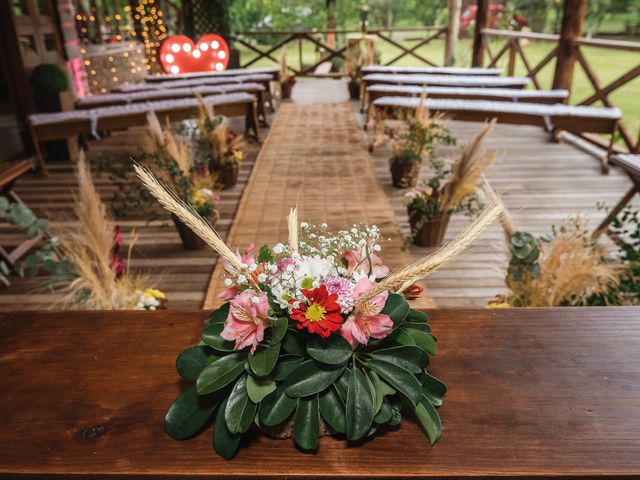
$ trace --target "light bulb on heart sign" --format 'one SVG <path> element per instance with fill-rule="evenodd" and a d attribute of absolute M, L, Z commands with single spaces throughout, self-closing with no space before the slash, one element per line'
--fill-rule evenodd
<path fill-rule="evenodd" d="M 194 43 L 190 38 L 182 35 L 170 37 L 164 40 L 160 48 L 159 56 L 161 65 L 166 73 L 188 73 L 214 71 L 223 71 L 228 67 L 229 49 L 225 40 L 217 34 L 208 34 L 203 36 Z"/>

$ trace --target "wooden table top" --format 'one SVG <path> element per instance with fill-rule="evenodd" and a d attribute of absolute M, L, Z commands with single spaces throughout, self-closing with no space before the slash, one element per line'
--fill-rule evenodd
<path fill-rule="evenodd" d="M 532 477 L 561 478 L 583 476 L 639 478 L 640 474 L 640 308 L 567 308 L 563 309 L 430 310 L 434 332 L 439 338 L 440 353 L 432 362 L 430 371 L 448 384 L 449 391 L 439 412 L 444 426 L 441 441 L 432 448 L 418 426 L 405 416 L 400 427 L 355 447 L 339 439 L 322 437 L 317 454 L 305 454 L 295 448 L 292 440 L 274 440 L 256 434 L 231 462 L 221 459 L 212 451 L 210 429 L 194 439 L 178 442 L 163 432 L 163 416 L 175 397 L 186 387 L 174 370 L 175 355 L 197 341 L 206 312 L 98 312 L 14 313 L 0 316 L 0 477 L 183 478 L 321 478 L 475 477 L 490 478 Z"/>

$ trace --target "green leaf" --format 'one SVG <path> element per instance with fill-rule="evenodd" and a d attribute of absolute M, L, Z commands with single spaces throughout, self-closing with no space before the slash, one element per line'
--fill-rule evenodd
<path fill-rule="evenodd" d="M 378 375 L 371 369 L 368 373 L 372 381 L 375 391 L 375 395 L 376 401 L 374 411 L 376 413 L 378 413 L 383 403 L 384 396 L 388 395 L 392 395 L 397 392 L 386 383 L 382 381 Z"/>
<path fill-rule="evenodd" d="M 297 404 L 297 400 L 286 395 L 284 388 L 279 385 L 275 391 L 263 399 L 260 405 L 259 418 L 261 423 L 271 427 L 279 425 L 289 418 L 295 409 Z"/>
<path fill-rule="evenodd" d="M 244 364 L 246 357 L 246 353 L 242 352 L 236 352 L 219 359 L 205 367 L 197 378 L 197 390 L 200 395 L 211 393 L 227 385 L 236 379 L 244 371 Z"/>
<path fill-rule="evenodd" d="M 258 378 L 250 375 L 247 380 L 246 386 L 248 395 L 251 401 L 257 404 L 261 402 L 264 398 L 275 390 L 277 386 L 275 381 L 271 380 Z"/>
<path fill-rule="evenodd" d="M 228 430 L 232 433 L 244 433 L 249 429 L 257 411 L 257 404 L 251 401 L 248 395 L 246 386 L 247 382 L 247 375 L 243 375 L 237 382 L 229 395 L 225 411 L 225 418 Z"/>
<path fill-rule="evenodd" d="M 329 426 L 338 433 L 346 434 L 345 415 L 345 406 L 343 401 L 340 397 L 335 388 L 328 388 L 319 397 L 319 406 L 322 417 Z"/>
<path fill-rule="evenodd" d="M 402 404 L 396 397 L 390 397 L 391 413 L 391 417 L 387 424 L 391 426 L 397 425 L 401 422 L 402 416 L 401 412 Z"/>
<path fill-rule="evenodd" d="M 402 368 L 384 361 L 376 359 L 373 359 L 366 362 L 367 367 L 372 369 L 394 388 L 406 396 L 414 406 L 420 401 L 421 394 L 421 385 L 413 374 Z"/>
<path fill-rule="evenodd" d="M 446 385 L 438 379 L 425 372 L 421 375 L 420 379 L 422 386 L 422 393 L 434 406 L 438 406 L 442 405 L 444 397 L 447 391 Z"/>
<path fill-rule="evenodd" d="M 407 332 L 411 329 L 404 328 L 404 324 L 403 327 L 396 330 L 393 334 L 393 341 L 401 345 L 405 345 L 414 346 L 416 345 L 415 341 L 411 335 Z"/>
<path fill-rule="evenodd" d="M 351 370 L 345 369 L 334 385 L 338 393 L 344 402 L 346 403 L 348 391 L 349 384 L 351 375 Z"/>
<path fill-rule="evenodd" d="M 406 329 L 405 332 L 410 336 L 411 336 L 416 345 L 422 349 L 426 352 L 431 355 L 437 355 L 437 350 L 436 341 L 432 335 L 415 329 Z"/>
<path fill-rule="evenodd" d="M 391 404 L 388 400 L 384 399 L 383 400 L 379 409 L 379 410 L 374 417 L 374 422 L 381 424 L 385 424 L 391 420 L 392 414 Z"/>
<path fill-rule="evenodd" d="M 204 426 L 211 416 L 214 410 L 222 399 L 221 395 L 216 397 L 212 396 L 203 397 L 198 394 L 194 385 L 180 395 L 174 402 L 167 412 L 165 419 L 165 431 L 173 438 L 179 440 L 185 439 L 194 435 Z"/>
<path fill-rule="evenodd" d="M 220 336 L 220 334 L 225 326 L 221 323 L 217 323 L 209 325 L 205 328 L 202 334 L 202 341 L 206 344 L 218 351 L 225 352 L 230 352 L 234 351 L 235 342 L 226 340 Z"/>
<path fill-rule="evenodd" d="M 427 323 L 428 321 L 428 315 L 423 312 L 411 309 L 410 309 L 407 315 L 406 320 L 407 322 L 418 323 Z"/>
<path fill-rule="evenodd" d="M 365 436 L 369 430 L 373 421 L 374 413 L 374 401 L 367 381 L 362 371 L 356 368 L 351 374 L 347 396 L 345 417 L 346 423 L 346 435 L 348 440 L 353 441 L 359 440 Z"/>
<path fill-rule="evenodd" d="M 415 407 L 415 413 L 417 418 L 427 434 L 431 445 L 437 442 L 441 434 L 441 422 L 438 414 L 436 410 L 426 397 L 423 396 L 420 402 Z"/>
<path fill-rule="evenodd" d="M 280 343 L 276 343 L 276 344 L 265 349 L 261 347 L 253 354 L 250 354 L 248 358 L 248 362 L 253 372 L 258 376 L 263 377 L 271 373 L 278 359 L 280 348 Z"/>
<path fill-rule="evenodd" d="M 423 371 L 426 367 L 428 363 L 428 355 L 420 348 L 416 346 L 410 346 L 407 345 L 379 350 L 371 353 L 373 358 L 379 359 L 398 366 L 414 374 Z"/>
<path fill-rule="evenodd" d="M 304 450 L 315 450 L 318 445 L 320 419 L 319 414 L 318 396 L 315 395 L 309 398 L 300 398 L 298 404 L 294 421 L 293 432 L 294 439 L 297 445 Z"/>
<path fill-rule="evenodd" d="M 281 355 L 272 373 L 272 376 L 274 380 L 279 382 L 284 381 L 293 370 L 304 361 L 303 357 L 296 356 L 292 355 Z"/>
<path fill-rule="evenodd" d="M 298 332 L 292 329 L 288 329 L 285 336 L 282 341 L 282 346 L 285 351 L 291 354 L 302 356 L 306 356 L 306 344 L 302 335 Z"/>
<path fill-rule="evenodd" d="M 274 258 L 271 250 L 267 245 L 263 245 L 259 250 L 258 259 L 257 259 L 259 264 L 264 262 L 268 263 L 272 263 L 274 260 Z"/>
<path fill-rule="evenodd" d="M 331 367 L 316 363 L 314 360 L 309 360 L 302 363 L 291 372 L 284 382 L 285 392 L 292 397 L 303 397 L 319 393 L 332 384 L 339 377 L 345 366 Z"/>
<path fill-rule="evenodd" d="M 381 313 L 388 315 L 396 326 L 405 321 L 405 319 L 410 309 L 409 305 L 405 298 L 399 294 L 391 293 L 388 297 L 385 305 Z"/>
<path fill-rule="evenodd" d="M 225 412 L 228 398 L 226 398 L 218 410 L 215 421 L 213 440 L 215 451 L 222 457 L 228 460 L 234 457 L 238 449 L 242 436 L 241 434 L 234 434 L 228 431 L 225 419 Z"/>
<path fill-rule="evenodd" d="M 309 356 L 322 363 L 330 365 L 337 365 L 346 363 L 352 355 L 353 351 L 351 346 L 348 341 L 338 334 L 334 334 L 325 339 L 319 336 L 314 336 L 307 345 L 307 352 Z"/>
<path fill-rule="evenodd" d="M 229 312 L 230 304 L 227 302 L 219 308 L 211 313 L 206 323 L 210 325 L 218 323 L 224 323 L 227 317 Z"/>
<path fill-rule="evenodd" d="M 272 326 L 269 330 L 270 334 L 269 343 L 272 345 L 281 342 L 286 334 L 288 325 L 288 318 L 284 317 L 280 317 L 275 320 Z"/>
<path fill-rule="evenodd" d="M 431 329 L 427 323 L 406 322 L 402 324 L 402 328 L 405 329 L 413 329 L 420 330 L 427 333 L 431 333 Z"/>
<path fill-rule="evenodd" d="M 179 375 L 184 378 L 192 380 L 196 380 L 201 372 L 209 363 L 209 354 L 210 350 L 204 346 L 195 346 L 187 349 L 180 353 L 176 360 L 176 368 Z"/>

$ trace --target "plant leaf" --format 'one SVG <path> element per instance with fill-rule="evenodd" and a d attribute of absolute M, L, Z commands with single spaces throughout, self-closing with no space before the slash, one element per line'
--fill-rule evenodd
<path fill-rule="evenodd" d="M 225 418 L 228 430 L 232 433 L 244 433 L 249 429 L 257 411 L 257 404 L 251 401 L 248 395 L 246 386 L 247 382 L 247 376 L 245 373 L 237 382 L 229 395 L 225 410 Z"/>
<path fill-rule="evenodd" d="M 372 357 L 394 364 L 414 374 L 423 371 L 426 367 L 428 363 L 428 356 L 425 351 L 418 347 L 405 345 L 406 346 L 393 347 L 379 350 L 372 352 Z"/>
<path fill-rule="evenodd" d="M 344 402 L 346 403 L 350 378 L 351 376 L 351 370 L 345 369 L 334 385 L 338 393 Z"/>
<path fill-rule="evenodd" d="M 282 386 L 278 386 L 275 391 L 263 399 L 260 405 L 259 418 L 260 422 L 267 426 L 273 427 L 279 425 L 289 418 L 295 409 L 297 404 L 297 399 L 287 396 Z"/>
<path fill-rule="evenodd" d="M 292 371 L 305 360 L 301 357 L 292 355 L 282 355 L 273 370 L 272 375 L 273 379 L 279 382 L 285 380 Z"/>
<path fill-rule="evenodd" d="M 346 433 L 345 416 L 345 406 L 343 401 L 338 394 L 335 388 L 329 388 L 319 395 L 319 404 L 321 416 L 330 427 L 337 432 L 342 434 Z"/>
<path fill-rule="evenodd" d="M 167 412 L 165 418 L 165 430 L 171 437 L 177 440 L 187 439 L 197 433 L 207 422 L 222 399 L 222 396 L 211 396 L 203 397 L 198 394 L 194 385 L 184 392 L 176 399 Z"/>
<path fill-rule="evenodd" d="M 276 343 L 276 344 L 267 348 L 260 347 L 256 352 L 248 357 L 248 362 L 253 372 L 258 376 L 263 377 L 271 373 L 278 359 L 280 348 L 280 343 Z"/>
<path fill-rule="evenodd" d="M 303 397 L 319 393 L 332 384 L 339 377 L 345 366 L 331 367 L 316 363 L 314 360 L 309 360 L 302 363 L 291 372 L 284 382 L 285 392 L 292 397 Z"/>
<path fill-rule="evenodd" d="M 282 346 L 285 351 L 291 354 L 302 356 L 306 356 L 306 347 L 305 342 L 300 333 L 292 329 L 288 329 L 285 336 L 282 341 Z"/>
<path fill-rule="evenodd" d="M 352 355 L 353 351 L 351 346 L 348 341 L 338 334 L 334 334 L 325 339 L 319 336 L 315 336 L 307 343 L 307 352 L 309 356 L 322 363 L 330 365 L 337 365 L 346 363 Z"/>
<path fill-rule="evenodd" d="M 297 445 L 304 450 L 314 450 L 318 447 L 319 429 L 319 413 L 318 396 L 315 395 L 309 398 L 300 398 L 298 404 L 294 421 L 293 432 L 294 439 Z"/>
<path fill-rule="evenodd" d="M 422 349 L 426 352 L 431 355 L 437 355 L 437 349 L 436 342 L 433 336 L 429 333 L 414 329 L 410 328 L 405 330 L 413 339 L 416 345 Z"/>
<path fill-rule="evenodd" d="M 284 317 L 280 317 L 275 320 L 270 330 L 270 335 L 269 344 L 273 345 L 281 342 L 286 334 L 288 325 L 288 318 Z"/>
<path fill-rule="evenodd" d="M 213 442 L 214 450 L 222 457 L 228 460 L 234 457 L 238 449 L 242 436 L 241 434 L 233 434 L 228 430 L 225 419 L 225 414 L 228 397 L 227 397 L 220 406 L 216 416 L 213 437 Z"/>
<path fill-rule="evenodd" d="M 428 317 L 426 313 L 419 311 L 411 309 L 410 309 L 407 315 L 406 320 L 407 322 L 416 323 L 427 323 L 428 321 Z"/>
<path fill-rule="evenodd" d="M 347 396 L 345 416 L 346 424 L 346 435 L 348 440 L 353 441 L 359 440 L 365 436 L 369 430 L 373 421 L 374 413 L 374 402 L 365 376 L 360 369 L 356 368 L 352 372 L 349 381 L 349 386 Z"/>
<path fill-rule="evenodd" d="M 206 322 L 208 326 L 209 325 L 220 323 L 224 323 L 227 317 L 229 312 L 230 305 L 229 302 L 225 303 L 219 308 L 211 313 Z"/>
<path fill-rule="evenodd" d="M 393 364 L 377 359 L 373 359 L 366 362 L 367 367 L 371 368 L 395 389 L 400 392 L 408 398 L 414 406 L 420 401 L 421 395 L 421 385 L 413 374 L 402 368 Z"/>
<path fill-rule="evenodd" d="M 258 378 L 251 375 L 247 379 L 246 387 L 248 395 L 251 401 L 257 404 L 261 402 L 265 397 L 271 393 L 276 390 L 276 385 L 275 381 L 271 380 Z"/>
<path fill-rule="evenodd" d="M 441 422 L 438 414 L 436 410 L 426 397 L 422 396 L 421 400 L 415 407 L 415 413 L 417 418 L 427 434 L 431 445 L 437 442 L 441 434 Z"/>
<path fill-rule="evenodd" d="M 388 315 L 396 327 L 404 321 L 410 309 L 409 305 L 405 298 L 401 295 L 392 293 L 388 295 L 387 301 L 381 313 Z"/>
<path fill-rule="evenodd" d="M 379 410 L 374 417 L 374 422 L 380 424 L 385 424 L 391 419 L 392 415 L 391 405 L 389 401 L 384 398 L 379 409 Z"/>
<path fill-rule="evenodd" d="M 422 386 L 422 393 L 434 406 L 438 406 L 442 405 L 444 397 L 447 391 L 446 385 L 440 380 L 425 372 L 421 375 L 420 379 Z"/>
<path fill-rule="evenodd" d="M 210 364 L 204 368 L 198 377 L 196 385 L 198 393 L 202 395 L 208 394 L 220 389 L 232 382 L 243 372 L 246 357 L 246 353 L 242 352 L 236 352 L 221 358 Z"/>
<path fill-rule="evenodd" d="M 204 346 L 195 346 L 187 349 L 180 353 L 176 360 L 176 368 L 179 375 L 184 378 L 192 380 L 196 380 L 201 372 L 209 363 L 209 354 L 210 350 Z"/>
<path fill-rule="evenodd" d="M 383 403 L 384 396 L 388 395 L 392 395 L 396 393 L 396 391 L 386 383 L 382 381 L 375 371 L 371 370 L 368 372 L 373 384 L 376 394 L 375 398 L 376 398 L 374 413 L 378 413 Z"/>
<path fill-rule="evenodd" d="M 218 351 L 225 352 L 230 352 L 234 351 L 235 342 L 226 340 L 220 336 L 225 324 L 220 323 L 216 323 L 210 325 L 205 328 L 202 334 L 202 341 L 206 344 Z"/>
<path fill-rule="evenodd" d="M 274 258 L 271 250 L 268 245 L 264 245 L 260 247 L 258 257 L 258 263 L 262 263 L 265 262 L 270 263 L 274 261 Z"/>

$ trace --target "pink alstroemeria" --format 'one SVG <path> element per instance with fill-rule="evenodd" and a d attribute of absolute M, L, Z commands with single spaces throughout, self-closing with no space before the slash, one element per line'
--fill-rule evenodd
<path fill-rule="evenodd" d="M 267 325 L 267 318 L 269 306 L 268 299 L 265 293 L 250 289 L 242 292 L 230 301 L 229 313 L 224 325 L 221 335 L 224 339 L 231 341 L 235 341 L 235 349 L 238 350 L 251 346 L 251 353 L 254 353 L 258 345 L 264 339 L 264 330 Z"/>
<path fill-rule="evenodd" d="M 371 271 L 377 279 L 383 278 L 389 274 L 389 268 L 384 265 L 380 257 L 372 251 L 372 245 L 369 245 L 366 249 L 364 245 L 358 250 L 354 250 L 344 253 L 343 257 L 347 262 L 347 274 L 351 275 L 355 272 L 365 273 L 367 276 Z M 369 254 L 367 259 L 367 250 Z"/>
<path fill-rule="evenodd" d="M 374 284 L 368 278 L 364 277 L 357 282 L 354 289 L 354 298 L 357 305 L 342 326 L 340 333 L 352 346 L 354 349 L 360 344 L 366 345 L 370 338 L 381 339 L 387 336 L 393 330 L 393 323 L 390 317 L 386 314 L 380 313 L 385 306 L 388 296 L 387 291 L 381 293 L 361 304 L 357 304 L 359 298 L 363 296 Z"/>
<path fill-rule="evenodd" d="M 219 294 L 218 293 L 218 298 L 227 301 L 231 300 L 237 296 L 239 291 L 235 285 L 224 290 Z"/>
<path fill-rule="evenodd" d="M 237 249 L 236 251 L 236 256 L 240 259 L 241 263 L 247 266 L 251 266 L 256 261 L 254 245 L 252 242 L 248 247 L 241 255 Z M 225 259 L 223 261 L 223 265 L 225 270 L 230 273 L 234 273 L 234 269 L 229 262 Z"/>

